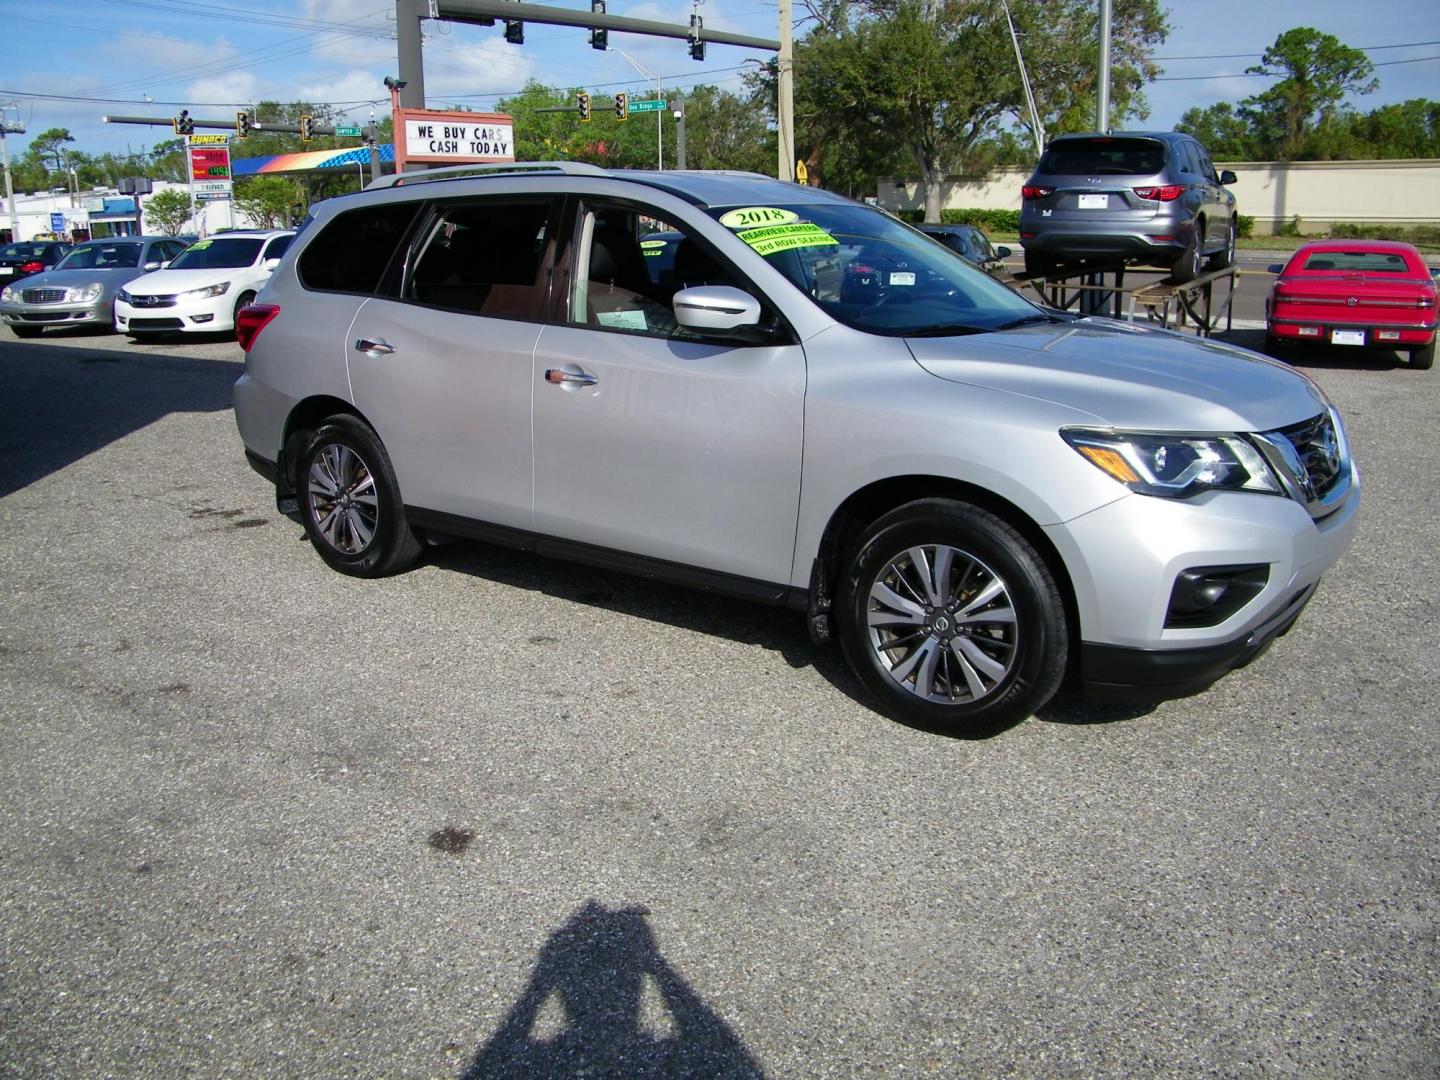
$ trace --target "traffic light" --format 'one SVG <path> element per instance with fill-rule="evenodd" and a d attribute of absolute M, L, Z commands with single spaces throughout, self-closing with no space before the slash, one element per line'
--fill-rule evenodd
<path fill-rule="evenodd" d="M 593 49 L 602 50 L 608 49 L 608 30 L 599 28 L 591 28 L 590 33 L 590 43 Z M 604 14 L 606 10 L 606 0 L 591 0 L 591 12 Z"/>
<path fill-rule="evenodd" d="M 619 92 L 614 97 L 614 108 L 617 121 L 623 121 L 627 119 L 628 113 L 628 98 L 626 92 Z"/>
<path fill-rule="evenodd" d="M 504 36 L 507 43 L 518 45 L 524 45 L 524 25 L 522 20 L 514 19 L 506 19 Z"/>
<path fill-rule="evenodd" d="M 245 139 L 251 132 L 252 126 L 249 112 L 241 111 L 236 113 L 236 119 L 235 126 L 237 139 Z"/>
<path fill-rule="evenodd" d="M 178 135 L 191 135 L 194 131 L 194 122 L 187 110 L 182 109 L 179 114 L 172 121 L 174 132 Z"/>
<path fill-rule="evenodd" d="M 689 47 L 691 59 L 702 61 L 705 59 L 705 43 L 701 36 L 701 32 L 703 28 L 703 19 L 697 14 L 692 13 L 690 20 Z"/>
<path fill-rule="evenodd" d="M 301 141 L 308 141 L 312 139 L 313 135 L 313 118 L 308 115 L 303 115 L 298 118 L 299 130 L 299 134 Z"/>
<path fill-rule="evenodd" d="M 580 122 L 587 122 L 591 121 L 591 106 L 590 95 L 585 92 L 578 92 L 576 98 Z"/>

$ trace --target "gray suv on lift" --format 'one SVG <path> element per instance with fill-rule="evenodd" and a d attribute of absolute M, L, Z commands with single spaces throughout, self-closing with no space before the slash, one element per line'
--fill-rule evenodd
<path fill-rule="evenodd" d="M 1218 173 L 1203 147 L 1190 135 L 1177 132 L 1068 135 L 1050 142 L 1033 174 L 1023 186 L 1020 231 L 1027 274 L 1049 274 L 1061 263 L 1133 261 L 1168 267 L 1175 282 L 1187 282 L 1201 275 L 1208 263 L 1216 270 L 1233 264 L 1237 229 L 1236 199 L 1226 186 L 1236 181 L 1234 172 Z"/>
<path fill-rule="evenodd" d="M 1280 363 L 1238 348 L 1038 307 L 894 217 L 827 192 L 750 174 L 618 171 L 564 163 L 411 174 L 321 204 L 238 327 L 247 367 L 235 388 L 236 418 L 250 463 L 275 485 L 281 509 L 298 514 L 319 556 L 338 572 L 369 578 L 405 569 L 440 538 L 475 537 L 800 610 L 818 641 L 837 636 L 850 664 L 886 713 L 909 722 L 972 734 L 1014 722 L 1042 707 L 1067 675 L 1100 694 L 1156 699 L 1196 692 L 1256 656 L 1291 625 L 1353 536 L 1361 493 L 1339 417 L 1316 384 Z"/>

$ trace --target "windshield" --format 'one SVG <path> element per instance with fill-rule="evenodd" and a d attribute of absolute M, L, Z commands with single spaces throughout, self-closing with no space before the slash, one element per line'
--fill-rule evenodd
<path fill-rule="evenodd" d="M 106 243 L 83 245 L 74 248 L 55 269 L 60 270 L 121 268 L 138 266 L 142 246 L 136 243 L 113 244 Z"/>
<path fill-rule="evenodd" d="M 184 269 L 189 270 L 248 267 L 254 263 L 264 241 L 260 238 L 237 238 L 233 239 L 211 239 L 199 240 L 192 244 L 180 255 L 171 262 L 169 269 Z"/>
<path fill-rule="evenodd" d="M 940 243 L 884 213 L 866 206 L 839 204 L 795 204 L 784 206 L 713 208 L 710 212 L 835 319 L 857 329 L 890 336 L 957 334 L 1004 329 L 1026 320 L 1049 318 L 1044 311 L 978 269 Z"/>

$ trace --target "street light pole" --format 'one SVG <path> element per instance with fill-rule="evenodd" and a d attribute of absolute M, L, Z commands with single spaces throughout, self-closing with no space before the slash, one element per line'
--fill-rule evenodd
<path fill-rule="evenodd" d="M 1111 40 L 1111 0 L 1100 0 L 1099 5 L 1099 61 L 1097 107 L 1097 130 L 1102 133 L 1108 132 L 1110 128 Z"/>
<path fill-rule="evenodd" d="M 4 184 L 7 211 L 12 242 L 19 240 L 19 223 L 15 205 L 6 133 L 23 133 L 25 129 L 23 125 L 10 126 L 1 113 L 0 115 L 0 162 L 3 162 Z"/>
<path fill-rule="evenodd" d="M 1031 122 L 1037 157 L 1043 153 L 1045 136 L 1038 117 L 1038 112 L 1020 47 L 1018 37 L 1007 0 L 1001 0 L 1015 52 Z"/>
<path fill-rule="evenodd" d="M 653 79 L 656 86 L 657 98 L 664 100 L 661 77 L 649 71 L 626 52 L 613 46 L 608 46 L 606 51 L 613 51 L 620 55 L 643 77 L 649 80 Z M 665 109 L 656 110 L 657 126 L 657 171 L 663 171 L 663 116 Z"/>

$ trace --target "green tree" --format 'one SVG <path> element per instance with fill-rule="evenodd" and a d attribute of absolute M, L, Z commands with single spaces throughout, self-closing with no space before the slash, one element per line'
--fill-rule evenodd
<path fill-rule="evenodd" d="M 35 136 L 27 148 L 26 157 L 41 163 L 48 172 L 65 174 L 67 169 L 65 144 L 75 142 L 74 138 L 66 128 L 51 128 Z"/>
<path fill-rule="evenodd" d="M 711 86 L 701 85 L 685 91 L 685 111 L 687 152 L 686 167 L 692 169 L 726 169 L 769 173 L 775 161 L 775 135 L 768 128 L 765 108 L 750 98 Z M 667 162 L 674 162 L 672 142 L 667 144 Z"/>
<path fill-rule="evenodd" d="M 143 199 L 143 220 L 147 232 L 156 232 L 171 236 L 177 236 L 191 216 L 191 202 L 189 196 L 180 188 L 168 188 Z"/>
<path fill-rule="evenodd" d="M 1248 120 L 1237 113 L 1233 104 L 1223 102 L 1204 108 L 1191 108 L 1184 113 L 1175 130 L 1190 133 L 1204 146 L 1212 157 L 1218 160 L 1241 161 L 1265 159 L 1267 151 L 1260 148 L 1257 134 Z"/>
<path fill-rule="evenodd" d="M 301 184 L 293 178 L 281 176 L 254 176 L 235 180 L 234 189 L 234 209 L 247 217 L 259 228 L 271 229 L 284 227 L 288 223 L 291 206 L 302 201 L 304 193 Z"/>
<path fill-rule="evenodd" d="M 1364 53 L 1341 43 L 1338 38 L 1306 26 L 1284 31 L 1266 51 L 1260 64 L 1247 69 L 1247 73 L 1279 77 L 1280 81 L 1263 92 L 1242 101 L 1239 115 L 1251 125 L 1269 156 L 1281 160 L 1323 156 L 1313 136 L 1334 127 L 1338 107 L 1348 93 L 1370 94 L 1378 85 L 1372 65 Z"/>

